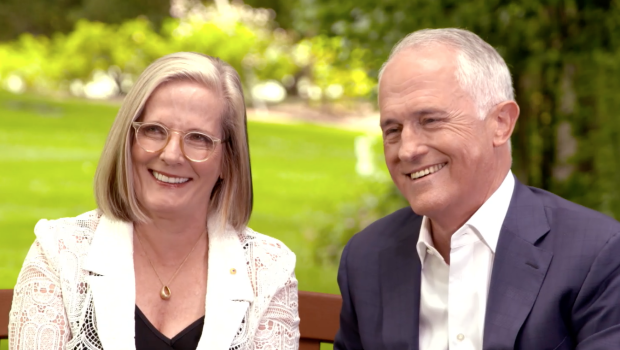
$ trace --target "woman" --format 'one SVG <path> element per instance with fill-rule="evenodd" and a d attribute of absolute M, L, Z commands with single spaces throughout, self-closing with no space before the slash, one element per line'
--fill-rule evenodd
<path fill-rule="evenodd" d="M 243 95 L 239 77 L 233 68 L 218 59 L 194 53 L 175 53 L 159 59 L 146 69 L 126 98 L 110 131 L 95 177 L 95 195 L 99 209 L 76 217 L 49 221 L 41 220 L 35 227 L 36 239 L 25 261 L 16 286 L 9 327 L 11 349 L 298 349 L 297 282 L 294 275 L 295 255 L 281 242 L 253 231 L 246 226 L 252 210 L 252 186 Z"/>

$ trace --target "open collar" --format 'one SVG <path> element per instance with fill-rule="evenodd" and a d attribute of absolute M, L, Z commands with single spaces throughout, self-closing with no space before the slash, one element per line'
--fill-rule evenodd
<path fill-rule="evenodd" d="M 254 299 L 255 293 L 250 280 L 249 264 L 255 263 L 247 260 L 245 256 L 245 249 L 250 249 L 243 246 L 238 233 L 229 225 L 221 225 L 219 220 L 213 216 L 209 219 L 208 229 L 209 235 L 208 279 L 207 287 L 205 321 L 203 332 L 197 350 L 228 350 L 245 317 L 247 311 Z"/>
<path fill-rule="evenodd" d="M 91 289 L 95 309 L 98 335 L 104 349 L 135 350 L 135 279 L 133 259 L 133 223 L 112 219 L 102 214 L 93 237 L 83 268 L 89 272 L 87 279 Z M 213 214 L 208 222 L 209 248 L 207 288 L 205 307 L 205 324 L 197 350 L 216 349 L 228 350 L 254 297 L 254 291 L 249 277 L 248 264 L 239 234 L 229 225 L 221 225 Z"/>
<path fill-rule="evenodd" d="M 466 223 L 477 232 L 482 240 L 491 250 L 494 254 L 496 252 L 497 244 L 502 226 L 510 205 L 515 185 L 515 179 L 510 169 L 500 186 L 474 214 Z"/>
<path fill-rule="evenodd" d="M 479 236 L 477 237 L 488 246 L 492 253 L 495 253 L 502 225 L 508 211 L 515 185 L 515 179 L 510 169 L 498 188 L 464 225 L 456 231 L 453 238 L 453 242 L 457 235 L 462 234 L 467 228 L 471 228 Z M 431 234 L 430 219 L 424 215 L 422 222 L 416 246 L 417 253 L 423 267 L 426 257 L 427 249 L 434 246 Z"/>
<path fill-rule="evenodd" d="M 112 219 L 102 214 L 94 235 L 83 268 L 90 272 L 87 278 L 92 294 L 92 301 L 94 305 L 97 333 L 104 349 L 135 349 L 135 280 L 133 258 L 133 223 Z"/>

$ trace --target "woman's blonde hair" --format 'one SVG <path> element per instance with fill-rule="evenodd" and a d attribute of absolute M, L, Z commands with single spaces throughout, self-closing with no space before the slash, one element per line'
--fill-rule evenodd
<path fill-rule="evenodd" d="M 209 208 L 209 216 L 217 215 L 218 221 L 240 230 L 247 225 L 252 211 L 253 192 L 247 132 L 246 112 L 242 88 L 238 73 L 228 64 L 216 58 L 201 54 L 188 52 L 179 52 L 162 57 L 147 67 L 126 97 L 111 128 L 96 171 L 94 185 L 95 199 L 100 210 L 107 216 L 126 221 L 148 222 L 149 218 L 136 196 L 134 184 L 131 154 L 131 147 L 133 140 L 132 123 L 140 117 L 146 103 L 155 89 L 163 83 L 178 80 L 189 80 L 197 82 L 215 91 L 225 103 L 221 119 L 223 139 L 222 178 L 216 184 L 212 193 Z"/>

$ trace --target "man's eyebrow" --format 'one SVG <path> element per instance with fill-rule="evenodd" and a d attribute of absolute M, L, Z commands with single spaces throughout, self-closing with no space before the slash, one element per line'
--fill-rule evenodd
<path fill-rule="evenodd" d="M 412 117 L 413 118 L 425 116 L 430 115 L 446 115 L 449 113 L 445 111 L 440 109 L 431 108 L 428 108 L 424 109 L 418 110 L 412 113 L 408 114 L 408 117 Z M 380 124 L 380 128 L 384 128 L 389 125 L 395 124 L 399 124 L 401 122 L 394 118 L 388 118 L 386 119 L 381 121 Z"/>
<path fill-rule="evenodd" d="M 448 113 L 444 110 L 432 108 L 428 108 L 426 109 L 419 110 L 415 112 L 410 116 L 418 117 L 436 114 L 439 114 L 444 115 Z"/>
<path fill-rule="evenodd" d="M 382 129 L 389 125 L 396 124 L 398 124 L 398 122 L 396 119 L 392 118 L 388 118 L 384 120 L 383 119 L 380 123 L 380 126 Z"/>

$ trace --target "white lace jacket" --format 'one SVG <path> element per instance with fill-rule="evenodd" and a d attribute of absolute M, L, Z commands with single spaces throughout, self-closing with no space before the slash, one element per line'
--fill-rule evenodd
<path fill-rule="evenodd" d="M 95 210 L 73 218 L 39 221 L 35 228 L 36 239 L 27 256 L 15 288 L 9 326 L 9 346 L 10 350 L 99 349 L 114 350 L 135 349 L 135 280 L 133 264 L 133 224 L 109 219 Z M 246 228 L 241 234 L 230 229 L 219 230 L 216 223 L 211 220 L 209 226 L 208 286 L 204 329 L 197 350 L 298 349 L 299 329 L 297 281 L 294 275 L 295 255 L 279 241 Z M 235 274 L 229 273 L 232 268 L 237 269 Z"/>

